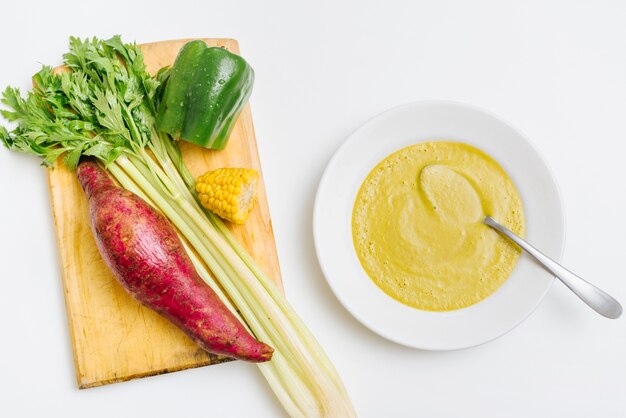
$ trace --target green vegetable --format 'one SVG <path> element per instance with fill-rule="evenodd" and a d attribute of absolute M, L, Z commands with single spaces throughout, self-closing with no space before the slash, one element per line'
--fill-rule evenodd
<path fill-rule="evenodd" d="M 189 42 L 181 49 L 170 72 L 163 77 L 167 79 L 157 112 L 156 125 L 158 130 L 210 149 L 223 149 L 226 145 L 235 122 L 251 94 L 254 80 L 254 71 L 243 58 L 219 47 L 209 47 L 202 41 L 198 40 Z"/>
<path fill-rule="evenodd" d="M 0 126 L 0 139 L 9 149 L 39 156 L 48 166 L 64 153 L 67 165 L 74 169 L 82 155 L 90 155 L 100 159 L 119 183 L 155 206 L 172 222 L 192 248 L 186 248 L 198 273 L 220 297 L 236 316 L 240 315 L 255 337 L 276 348 L 272 361 L 257 365 L 290 416 L 353 417 L 355 413 L 341 381 L 328 357 L 282 294 L 216 215 L 203 211 L 193 187 L 195 181 L 184 164 L 177 144 L 164 134 L 157 132 L 155 125 L 156 109 L 155 103 L 159 82 L 146 72 L 141 51 L 135 44 L 124 44 L 118 36 L 105 41 L 70 39 L 70 53 L 65 54 L 64 61 L 71 71 L 55 75 L 50 67 L 44 67 L 34 76 L 35 88 L 24 99 L 16 88 L 7 88 L 1 101 L 11 109 L 1 112 L 4 117 L 18 124 L 11 133 Z"/>

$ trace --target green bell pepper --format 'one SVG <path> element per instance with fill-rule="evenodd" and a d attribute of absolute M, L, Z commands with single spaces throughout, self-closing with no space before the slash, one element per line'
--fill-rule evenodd
<path fill-rule="evenodd" d="M 157 111 L 156 126 L 159 131 L 210 149 L 223 149 L 226 145 L 235 122 L 251 94 L 254 80 L 254 72 L 251 66 L 241 57 L 222 48 L 208 46 L 201 40 L 187 42 L 180 51 L 169 74 L 161 75 L 165 82 Z"/>

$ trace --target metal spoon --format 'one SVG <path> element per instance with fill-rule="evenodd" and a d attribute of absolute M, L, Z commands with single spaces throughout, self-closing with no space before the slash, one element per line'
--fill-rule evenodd
<path fill-rule="evenodd" d="M 618 301 L 605 292 L 591 284 L 565 268 L 547 256 L 492 218 L 487 216 L 483 222 L 511 240 L 532 256 L 547 270 L 553 274 L 558 278 L 584 302 L 590 307 L 603 316 L 612 319 L 618 318 L 622 313 L 622 307 Z"/>

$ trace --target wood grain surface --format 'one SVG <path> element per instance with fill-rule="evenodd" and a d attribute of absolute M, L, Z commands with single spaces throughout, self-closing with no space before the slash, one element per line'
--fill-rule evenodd
<path fill-rule="evenodd" d="M 48 170 L 49 186 L 69 324 L 71 334 L 78 385 L 82 389 L 137 378 L 223 362 L 229 359 L 204 352 L 177 328 L 157 314 L 144 307 L 129 296 L 118 283 L 100 257 L 89 225 L 87 201 L 74 174 L 59 162 L 55 168 Z M 194 176 L 219 167 L 247 167 L 261 170 L 250 109 L 247 105 L 235 127 L 225 151 L 211 151 L 185 143 L 181 144 L 185 161 Z M 261 173 L 258 202 L 245 225 L 231 227 L 235 235 L 247 248 L 260 265 L 277 283 L 282 283 L 263 179 Z M 154 73 L 163 66 L 172 64 L 179 50 L 187 40 L 174 40 L 141 45 L 148 71 Z M 231 39 L 204 39 L 211 46 L 220 46 L 239 54 L 238 42 Z"/>

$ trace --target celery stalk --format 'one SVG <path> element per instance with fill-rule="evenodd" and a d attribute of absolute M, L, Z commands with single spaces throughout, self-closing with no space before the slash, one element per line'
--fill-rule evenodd
<path fill-rule="evenodd" d="M 163 213 L 177 229 L 200 276 L 218 295 L 225 304 L 249 329 L 258 339 L 276 348 L 272 361 L 257 365 L 288 414 L 294 417 L 354 417 L 355 413 L 337 372 L 319 344 L 280 291 L 217 216 L 203 209 L 194 190 L 194 180 L 184 163 L 178 146 L 169 136 L 157 132 L 154 124 L 159 82 L 146 72 L 141 51 L 136 45 L 123 43 L 118 35 L 108 40 L 70 38 L 70 51 L 64 55 L 64 61 L 70 72 L 57 73 L 45 66 L 33 77 L 36 88 L 24 98 L 16 88 L 6 88 L 1 101 L 10 109 L 2 112 L 3 117 L 18 124 L 11 132 L 0 125 L 0 139 L 8 149 L 37 155 L 49 166 L 62 154 L 69 169 L 74 169 L 83 155 L 98 158 L 122 186 L 144 198 Z"/>

